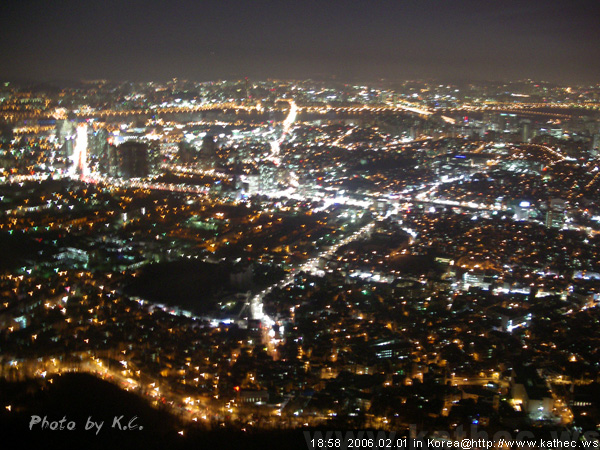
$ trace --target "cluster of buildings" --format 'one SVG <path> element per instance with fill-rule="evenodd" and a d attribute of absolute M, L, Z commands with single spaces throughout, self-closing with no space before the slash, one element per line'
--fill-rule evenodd
<path fill-rule="evenodd" d="M 599 86 L 564 87 L 532 82 L 456 86 L 414 82 L 368 86 L 314 82 L 256 81 L 197 83 L 175 80 L 167 83 L 121 84 L 97 81 L 48 93 L 4 83 L 0 95 L 0 114 L 7 123 L 0 130 L 0 241 L 11 256 L 0 261 L 0 376 L 12 381 L 32 376 L 47 380 L 64 371 L 90 371 L 200 426 L 302 427 L 329 424 L 399 430 L 416 423 L 424 429 L 450 429 L 475 423 L 492 430 L 558 426 L 594 429 L 600 425 L 599 390 L 598 303 L 600 296 L 600 165 L 595 147 L 600 129 Z"/>

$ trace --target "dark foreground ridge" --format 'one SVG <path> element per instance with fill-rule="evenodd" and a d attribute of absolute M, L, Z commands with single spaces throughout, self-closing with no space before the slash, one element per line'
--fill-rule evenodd
<path fill-rule="evenodd" d="M 4 407 L 0 412 L 0 432 L 5 442 L 19 442 L 22 448 L 64 449 L 69 448 L 90 449 L 175 449 L 179 448 L 198 449 L 280 449 L 306 449 L 306 443 L 301 430 L 267 431 L 241 430 L 221 427 L 214 430 L 203 430 L 183 426 L 175 416 L 163 410 L 154 408 L 144 400 L 133 394 L 122 390 L 110 383 L 86 374 L 65 374 L 45 381 L 31 380 L 20 382 L 0 381 L 0 402 L 4 405 L 11 405 L 11 413 Z M 28 429 L 33 415 L 47 418 L 49 423 L 59 422 L 64 416 L 63 429 L 52 430 L 48 427 L 42 430 L 40 422 Z M 84 430 L 90 415 L 95 423 L 105 422 L 98 433 L 96 427 Z M 134 430 L 124 429 L 135 415 Z M 68 431 L 69 422 L 76 423 L 75 430 Z M 118 421 L 113 428 L 115 417 Z"/>

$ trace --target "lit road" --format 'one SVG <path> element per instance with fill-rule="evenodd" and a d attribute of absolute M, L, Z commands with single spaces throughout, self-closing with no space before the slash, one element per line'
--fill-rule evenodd
<path fill-rule="evenodd" d="M 280 165 L 280 160 L 279 155 L 280 151 L 280 147 L 283 142 L 287 136 L 292 125 L 296 119 L 298 111 L 298 108 L 296 104 L 293 100 L 287 100 L 290 105 L 290 110 L 286 118 L 283 122 L 283 128 L 281 136 L 276 140 L 270 142 L 271 150 L 271 159 L 276 165 Z"/>
<path fill-rule="evenodd" d="M 497 111 L 557 118 L 569 118 L 573 115 L 541 111 L 537 109 L 565 111 L 570 109 L 581 110 L 600 110 L 600 103 L 562 103 L 558 102 L 546 103 L 516 103 L 470 104 L 466 103 L 455 107 L 428 108 L 423 105 L 399 99 L 396 103 L 372 105 L 334 107 L 325 104 L 321 106 L 298 106 L 298 112 L 326 113 L 328 112 L 355 113 L 367 112 L 374 113 L 401 112 L 408 112 L 423 116 L 429 116 L 438 112 L 474 112 Z M 138 115 L 171 114 L 186 114 L 207 111 L 230 110 L 252 112 L 263 112 L 264 110 L 260 105 L 254 106 L 231 102 L 214 102 L 197 105 L 177 106 L 173 105 L 121 110 L 106 109 L 102 110 L 86 109 L 78 109 L 71 111 L 79 118 L 85 119 L 98 118 L 125 117 Z M 38 119 L 65 119 L 69 112 L 63 108 L 28 111 L 4 111 L 0 113 L 0 117 L 7 121 L 12 121 Z"/>
<path fill-rule="evenodd" d="M 318 269 L 319 260 L 333 255 L 340 247 L 358 239 L 365 237 L 374 228 L 374 223 L 371 222 L 343 239 L 332 246 L 323 248 L 317 255 L 309 259 L 298 267 L 293 269 L 285 278 L 274 284 L 266 288 L 252 298 L 250 303 L 252 318 L 261 320 L 265 326 L 264 328 L 263 339 L 270 353 L 274 352 L 274 346 L 272 340 L 274 338 L 267 333 L 276 322 L 265 313 L 263 301 L 265 296 L 272 292 L 275 289 L 280 289 L 293 283 L 296 274 L 303 272 L 307 272 L 313 275 L 320 276 L 324 276 L 324 272 Z"/>

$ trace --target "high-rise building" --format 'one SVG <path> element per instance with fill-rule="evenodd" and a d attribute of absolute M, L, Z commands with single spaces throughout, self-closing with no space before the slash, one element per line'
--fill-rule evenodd
<path fill-rule="evenodd" d="M 143 143 L 131 141 L 126 141 L 117 148 L 118 171 L 118 176 L 124 178 L 139 178 L 146 177 L 150 174 L 149 165 L 148 145 Z"/>
<path fill-rule="evenodd" d="M 189 164 L 195 161 L 197 157 L 197 151 L 194 146 L 185 140 L 181 140 L 178 144 L 178 150 L 177 154 L 179 161 L 183 164 Z"/>
<path fill-rule="evenodd" d="M 115 145 L 109 144 L 105 154 L 101 155 L 98 162 L 98 168 L 101 173 L 110 177 L 118 177 L 118 157 L 117 148 Z"/>
<path fill-rule="evenodd" d="M 563 227 L 564 223 L 564 213 L 560 211 L 557 211 L 549 209 L 546 213 L 546 219 L 545 224 L 547 228 L 557 228 L 559 229 Z"/>
<path fill-rule="evenodd" d="M 70 121 L 66 120 L 57 121 L 55 133 L 56 137 L 56 141 L 60 148 L 60 155 L 65 158 L 70 158 L 73 154 L 74 149 L 75 129 L 74 125 Z"/>
<path fill-rule="evenodd" d="M 514 220 L 521 221 L 527 221 L 530 219 L 532 211 L 531 202 L 524 200 L 518 203 L 518 204 L 514 206 L 515 215 L 514 216 Z"/>
<path fill-rule="evenodd" d="M 530 141 L 531 137 L 531 121 L 529 120 L 524 120 L 523 122 L 522 135 L 522 139 L 524 143 L 528 143 Z"/>
<path fill-rule="evenodd" d="M 211 168 L 215 166 L 218 160 L 217 150 L 218 146 L 215 140 L 215 137 L 207 134 L 203 139 L 202 145 L 200 153 L 200 158 L 203 168 Z"/>
<path fill-rule="evenodd" d="M 565 225 L 567 204 L 565 200 L 558 198 L 554 198 L 550 200 L 548 205 L 548 209 L 546 213 L 546 227 L 551 228 L 561 228 Z"/>
<path fill-rule="evenodd" d="M 109 134 L 106 129 L 102 128 L 95 130 L 90 128 L 88 132 L 88 146 L 89 150 L 88 155 L 88 162 L 89 166 L 92 171 L 102 171 L 102 164 L 108 158 L 109 146 Z"/>
<path fill-rule="evenodd" d="M 0 122 L 0 148 L 8 148 L 10 144 L 14 137 L 13 131 L 13 127 L 8 123 Z"/>
<path fill-rule="evenodd" d="M 62 157 L 69 158 L 73 155 L 75 138 L 72 136 L 67 137 L 69 138 L 65 138 L 61 145 L 60 150 L 60 154 Z"/>
<path fill-rule="evenodd" d="M 592 138 L 590 152 L 591 156 L 594 157 L 598 157 L 600 153 L 600 133 L 597 133 L 592 136 Z"/>
<path fill-rule="evenodd" d="M 88 143 L 90 152 L 90 156 L 100 157 L 108 152 L 109 142 L 108 144 L 109 135 L 108 131 L 103 128 L 90 132 L 88 138 Z"/>
<path fill-rule="evenodd" d="M 56 129 L 55 133 L 57 141 L 60 145 L 63 143 L 65 139 L 73 137 L 75 134 L 75 128 L 73 124 L 69 121 L 65 119 L 66 120 L 60 120 L 56 122 Z"/>

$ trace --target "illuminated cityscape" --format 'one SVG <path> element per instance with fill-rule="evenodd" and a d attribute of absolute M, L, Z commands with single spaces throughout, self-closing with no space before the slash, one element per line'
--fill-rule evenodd
<path fill-rule="evenodd" d="M 346 448 L 338 442 L 314 443 L 329 430 L 368 430 L 410 436 L 416 430 L 447 444 L 462 429 L 515 436 L 524 429 L 538 440 L 559 432 L 596 447 L 600 422 L 600 80 L 565 82 L 529 77 L 490 81 L 427 76 L 411 78 L 351 76 L 251 77 L 240 71 L 238 76 L 201 81 L 181 77 L 150 81 L 77 78 L 83 81 L 29 81 L 36 77 L 0 77 L 0 420 L 6 430 L 44 443 L 72 423 L 79 445 L 87 445 L 92 432 L 83 425 L 95 415 L 106 421 L 92 448 L 170 448 L 281 448 Z M 136 438 L 122 437 L 127 428 L 138 431 Z"/>

